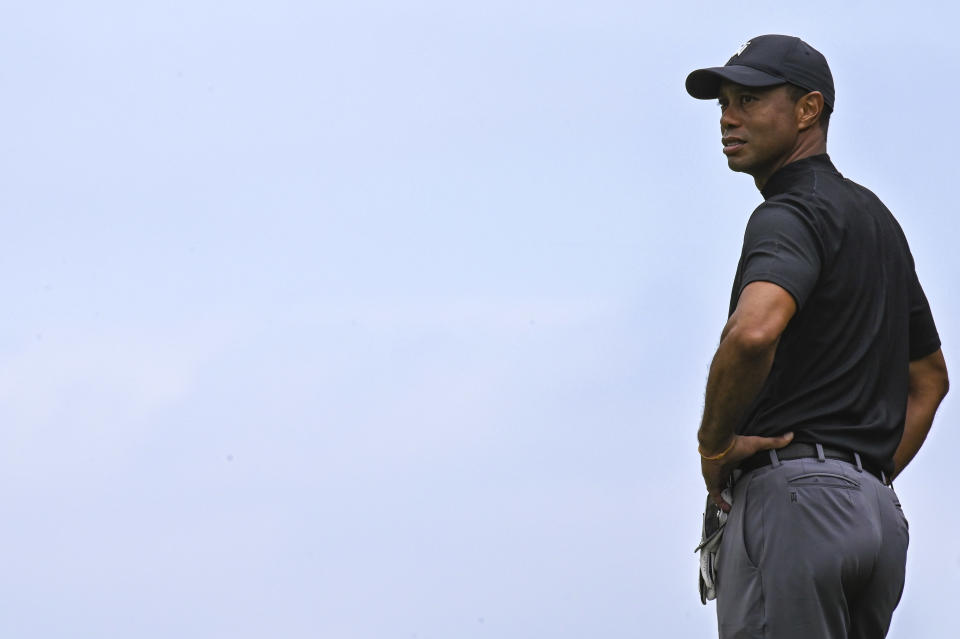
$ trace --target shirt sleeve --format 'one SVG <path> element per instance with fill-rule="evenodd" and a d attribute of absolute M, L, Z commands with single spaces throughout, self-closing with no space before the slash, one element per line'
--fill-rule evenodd
<path fill-rule="evenodd" d="M 782 287 L 792 295 L 799 309 L 803 308 L 819 277 L 822 263 L 820 239 L 813 226 L 800 210 L 788 205 L 767 202 L 754 211 L 746 227 L 741 261 L 743 270 L 738 295 L 750 282 L 767 281 Z"/>
<path fill-rule="evenodd" d="M 909 347 L 909 356 L 911 361 L 930 355 L 940 348 L 941 343 L 928 301 L 921 286 L 915 270 L 911 274 L 910 304 Z"/>

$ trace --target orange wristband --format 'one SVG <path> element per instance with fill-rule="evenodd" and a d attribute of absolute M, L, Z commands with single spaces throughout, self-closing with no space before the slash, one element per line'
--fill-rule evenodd
<path fill-rule="evenodd" d="M 698 452 L 703 459 L 709 461 L 714 461 L 719 460 L 726 456 L 734 447 L 738 437 L 734 435 L 729 445 L 725 450 L 720 453 L 716 455 L 710 456 L 705 455 L 702 450 L 698 444 Z"/>

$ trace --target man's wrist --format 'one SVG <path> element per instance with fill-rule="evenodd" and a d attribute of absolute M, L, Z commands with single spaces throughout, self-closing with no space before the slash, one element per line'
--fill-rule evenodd
<path fill-rule="evenodd" d="M 698 452 L 703 459 L 709 461 L 716 461 L 721 460 L 729 454 L 733 449 L 736 443 L 737 438 L 736 434 L 732 434 L 729 442 L 722 447 L 715 450 L 705 449 L 702 442 L 698 446 Z"/>

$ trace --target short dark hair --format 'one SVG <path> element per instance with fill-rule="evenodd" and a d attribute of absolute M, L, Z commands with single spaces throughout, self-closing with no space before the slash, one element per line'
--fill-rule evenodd
<path fill-rule="evenodd" d="M 812 92 L 795 84 L 787 83 L 786 85 L 789 98 L 795 103 L 799 101 L 803 97 Z M 826 139 L 830 117 L 832 112 L 831 108 L 825 102 L 819 119 L 819 123 Z"/>

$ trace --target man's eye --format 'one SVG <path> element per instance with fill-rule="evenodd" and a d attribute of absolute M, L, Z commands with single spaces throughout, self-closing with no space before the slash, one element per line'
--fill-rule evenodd
<path fill-rule="evenodd" d="M 748 95 L 742 95 L 740 99 L 743 104 L 751 102 L 755 100 L 756 99 L 752 96 Z"/>

